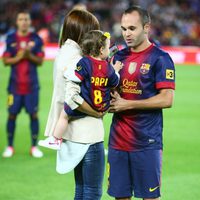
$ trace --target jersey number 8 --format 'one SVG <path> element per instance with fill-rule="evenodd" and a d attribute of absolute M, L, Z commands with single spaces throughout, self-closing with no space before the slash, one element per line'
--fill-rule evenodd
<path fill-rule="evenodd" d="M 103 101 L 102 94 L 100 90 L 94 90 L 94 104 L 99 104 Z"/>

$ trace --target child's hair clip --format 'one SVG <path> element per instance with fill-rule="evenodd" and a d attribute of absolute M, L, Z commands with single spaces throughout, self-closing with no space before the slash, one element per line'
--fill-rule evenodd
<path fill-rule="evenodd" d="M 106 38 L 110 39 L 111 37 L 110 33 L 108 32 L 104 32 L 104 34 L 103 34 Z"/>

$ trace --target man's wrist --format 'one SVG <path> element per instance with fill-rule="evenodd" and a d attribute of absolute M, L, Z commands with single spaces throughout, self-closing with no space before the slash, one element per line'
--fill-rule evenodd
<path fill-rule="evenodd" d="M 126 106 L 125 106 L 127 110 L 135 109 L 135 101 L 131 100 L 126 100 Z"/>

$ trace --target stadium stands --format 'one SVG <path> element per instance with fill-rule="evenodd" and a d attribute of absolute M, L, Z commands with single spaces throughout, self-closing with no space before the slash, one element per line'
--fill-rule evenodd
<path fill-rule="evenodd" d="M 33 21 L 33 25 L 40 35 L 44 38 L 46 42 L 57 42 L 58 40 L 60 27 L 65 13 L 69 11 L 76 3 L 84 3 L 87 7 L 87 9 L 96 15 L 100 21 L 103 30 L 110 31 L 113 36 L 113 41 L 123 42 L 122 41 L 119 22 L 122 11 L 131 4 L 141 5 L 149 10 L 153 19 L 152 30 L 151 35 L 155 42 L 162 45 L 175 46 L 185 45 L 188 46 L 200 46 L 200 17 L 199 13 L 200 7 L 200 0 L 150 0 L 147 1 L 143 0 L 109 0 L 105 1 L 95 0 L 84 0 L 80 1 L 76 0 L 59 0 L 55 1 L 51 0 L 28 0 L 30 1 L 22 0 L 13 1 L 11 0 L 0 0 L 0 42 L 4 41 L 7 33 L 13 30 L 14 26 L 14 21 L 15 15 L 22 7 L 30 10 Z"/>

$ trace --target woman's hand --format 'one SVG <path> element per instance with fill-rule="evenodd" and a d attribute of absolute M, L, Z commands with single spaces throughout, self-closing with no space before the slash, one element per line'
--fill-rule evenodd
<path fill-rule="evenodd" d="M 96 118 L 101 118 L 107 113 L 105 112 L 99 112 L 95 110 L 85 101 L 83 101 L 83 103 L 76 109 L 87 114 L 88 115 L 92 116 Z"/>
<path fill-rule="evenodd" d="M 101 118 L 108 112 L 96 112 L 95 116 L 93 116 L 97 118 Z"/>

